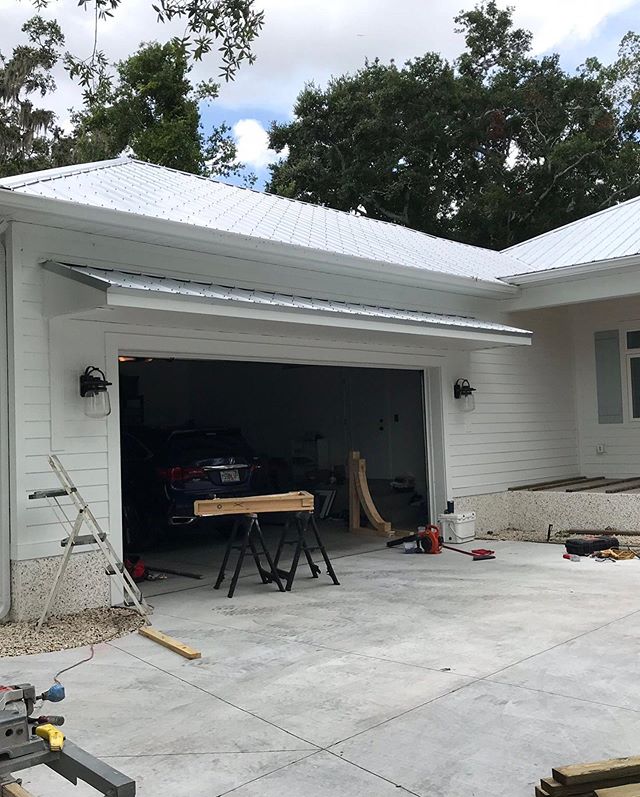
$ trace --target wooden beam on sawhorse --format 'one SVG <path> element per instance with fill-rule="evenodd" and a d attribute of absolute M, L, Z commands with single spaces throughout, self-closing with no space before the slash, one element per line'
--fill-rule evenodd
<path fill-rule="evenodd" d="M 360 508 L 362 507 L 374 531 L 381 535 L 389 537 L 394 535 L 391 523 L 384 520 L 379 513 L 371 496 L 366 475 L 366 460 L 361 457 L 359 452 L 352 450 L 349 454 L 348 470 L 349 476 L 349 523 L 351 531 L 371 531 L 360 526 Z"/>
<path fill-rule="evenodd" d="M 201 517 L 214 517 L 232 515 L 243 515 L 264 513 L 310 511 L 314 511 L 314 497 L 311 493 L 304 491 L 298 491 L 279 494 L 200 500 L 194 501 L 194 515 Z"/>

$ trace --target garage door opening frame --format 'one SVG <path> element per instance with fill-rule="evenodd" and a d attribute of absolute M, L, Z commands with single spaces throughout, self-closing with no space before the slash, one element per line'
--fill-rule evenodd
<path fill-rule="evenodd" d="M 215 339 L 106 332 L 105 337 L 105 358 L 107 379 L 112 383 L 112 397 L 119 396 L 119 356 L 164 357 L 190 360 L 257 362 L 367 368 L 383 368 L 395 370 L 412 370 L 422 372 L 425 451 L 430 514 L 433 519 L 446 503 L 446 484 L 444 466 L 444 422 L 442 404 L 441 375 L 442 357 L 437 355 L 401 352 L 394 349 L 378 349 L 373 351 L 355 346 L 333 345 L 323 341 L 293 343 L 289 340 L 243 339 L 222 334 Z M 110 524 L 111 535 L 116 547 L 122 542 L 121 493 L 120 410 L 118 400 L 113 400 L 112 412 L 107 421 Z"/>

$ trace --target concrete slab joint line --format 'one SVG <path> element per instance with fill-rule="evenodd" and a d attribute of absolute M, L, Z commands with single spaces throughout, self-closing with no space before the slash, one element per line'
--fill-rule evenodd
<path fill-rule="evenodd" d="M 234 605 L 216 600 L 209 588 L 165 594 L 155 599 L 157 627 L 201 648 L 203 659 L 189 663 L 135 634 L 98 647 L 93 662 L 68 673 L 68 726 L 76 738 L 91 738 L 114 766 L 140 779 L 140 797 L 150 797 L 164 789 L 183 797 L 185 771 L 189 773 L 189 796 L 280 797 L 284 795 L 359 797 L 390 797 L 401 793 L 415 797 L 529 797 L 538 778 L 562 762 L 603 759 L 636 751 L 640 727 L 640 682 L 635 677 L 640 610 L 634 562 L 607 567 L 590 560 L 574 564 L 563 560 L 556 546 L 496 541 L 497 559 L 484 570 L 456 554 L 416 558 L 386 550 L 343 558 L 345 589 L 335 601 L 303 581 L 285 602 L 248 583 Z M 5 661 L 3 676 L 17 678 L 27 665 L 34 680 L 49 678 L 53 665 L 61 668 L 78 659 L 77 649 Z M 179 718 L 182 750 L 153 729 L 158 711 Z M 45 795 L 47 786 L 34 772 L 31 791 Z M 96 685 L 109 683 L 109 699 L 96 698 Z M 417 755 L 415 740 L 426 740 L 428 755 Z M 615 669 L 625 681 L 625 690 L 608 673 Z M 107 720 L 115 714 L 123 718 L 115 730 Z M 535 609 L 539 622 L 526 622 Z"/>

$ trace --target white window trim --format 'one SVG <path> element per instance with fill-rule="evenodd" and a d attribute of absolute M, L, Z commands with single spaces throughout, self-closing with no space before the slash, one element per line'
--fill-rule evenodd
<path fill-rule="evenodd" d="M 640 425 L 640 416 L 636 417 L 633 416 L 633 404 L 631 370 L 631 359 L 640 357 L 640 348 L 634 349 L 629 349 L 627 345 L 627 332 L 640 331 L 640 321 L 628 322 L 619 327 L 619 332 L 622 338 L 620 347 L 623 409 L 623 423 L 628 423 L 633 426 Z"/>

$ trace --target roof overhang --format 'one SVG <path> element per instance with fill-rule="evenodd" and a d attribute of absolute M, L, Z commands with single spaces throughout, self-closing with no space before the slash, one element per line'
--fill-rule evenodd
<path fill-rule="evenodd" d="M 93 206 L 65 200 L 23 194 L 0 187 L 0 221 L 14 221 L 58 227 L 95 234 L 117 236 L 128 240 L 152 243 L 260 262 L 314 270 L 332 274 L 349 275 L 381 281 L 487 298 L 503 299 L 518 295 L 519 288 L 497 279 L 485 280 L 348 255 L 332 253 L 294 244 L 278 242 L 236 233 L 200 227 L 182 222 L 169 221 L 131 212 Z"/>
<path fill-rule="evenodd" d="M 569 266 L 562 266 L 551 269 L 512 276 L 506 279 L 520 288 L 520 294 L 504 301 L 505 310 L 516 311 L 567 305 L 640 295 L 640 256 L 633 255 L 624 257 Z"/>
<path fill-rule="evenodd" d="M 405 343 L 410 338 L 413 343 L 438 348 L 488 348 L 498 346 L 530 345 L 532 336 L 529 331 L 493 322 L 458 316 L 452 316 L 266 292 L 149 275 L 74 265 L 49 261 L 44 264 L 46 285 L 45 314 L 51 318 L 63 315 L 86 317 L 87 313 L 103 310 L 130 311 L 132 320 L 139 319 L 141 312 L 158 313 L 214 319 L 243 320 L 301 328 L 358 331 L 363 334 L 381 334 Z"/>

